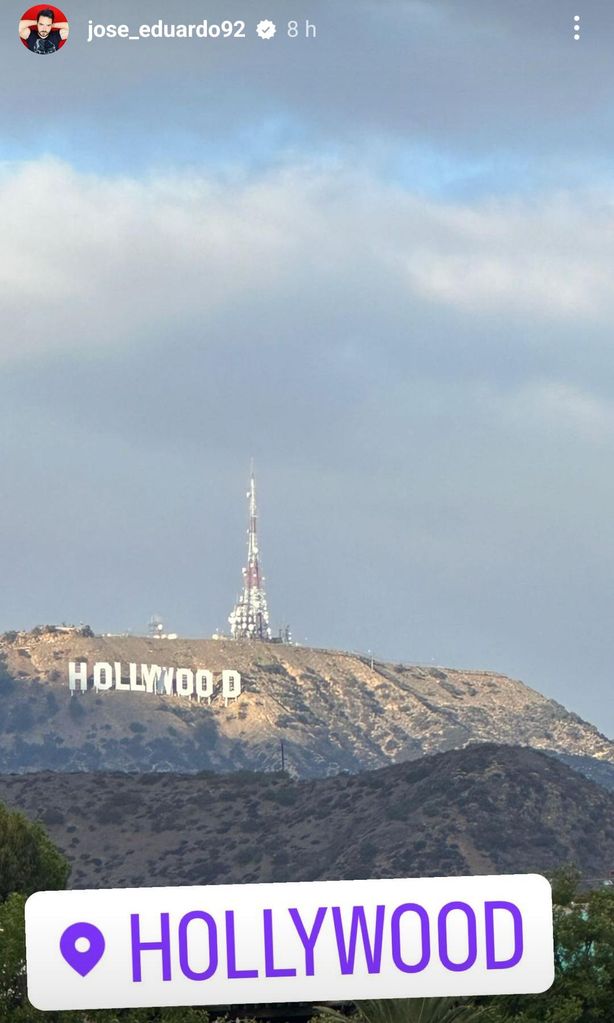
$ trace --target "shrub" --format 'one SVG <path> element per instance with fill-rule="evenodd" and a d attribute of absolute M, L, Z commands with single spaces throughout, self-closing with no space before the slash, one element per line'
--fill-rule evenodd
<path fill-rule="evenodd" d="M 378 850 L 376 845 L 369 840 L 364 840 L 359 847 L 358 853 L 360 861 L 363 863 L 372 863 L 376 856 Z"/>
<path fill-rule="evenodd" d="M 73 696 L 69 701 L 69 715 L 76 721 L 81 720 L 86 716 L 86 712 L 81 700 L 78 696 Z"/>
<path fill-rule="evenodd" d="M 9 724 L 8 729 L 17 733 L 25 732 L 32 728 L 35 722 L 35 717 L 31 707 L 28 703 L 20 703 L 14 709 Z"/>
<path fill-rule="evenodd" d="M 40 821 L 46 826 L 50 827 L 56 825 L 63 825 L 65 822 L 65 816 L 58 808 L 50 807 L 45 809 L 40 816 Z"/>

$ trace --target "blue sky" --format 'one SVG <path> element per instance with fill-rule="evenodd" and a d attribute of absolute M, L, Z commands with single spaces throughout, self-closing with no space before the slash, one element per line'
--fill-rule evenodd
<path fill-rule="evenodd" d="M 375 651 L 382 657 L 497 670 L 518 676 L 611 732 L 613 529 L 614 365 L 611 340 L 614 195 L 611 170 L 614 15 L 608 4 L 527 3 L 310 0 L 307 16 L 318 26 L 318 40 L 257 40 L 253 26 L 260 15 L 282 22 L 307 7 L 286 1 L 207 3 L 208 17 L 246 17 L 250 38 L 215 44 L 86 42 L 87 21 L 196 21 L 203 17 L 203 3 L 108 3 L 68 12 L 73 33 L 62 53 L 41 60 L 21 48 L 6 10 L 1 46 L 7 77 L 2 114 L 0 274 L 4 499 L 0 514 L 4 546 L 0 629 L 85 619 L 99 631 L 142 630 L 153 611 L 183 635 L 207 635 L 224 624 L 240 582 L 245 526 L 244 492 L 250 457 L 256 458 L 262 517 L 262 548 L 274 625 L 290 623 L 299 642 Z M 570 19 L 582 7 L 582 41 L 573 43 Z"/>

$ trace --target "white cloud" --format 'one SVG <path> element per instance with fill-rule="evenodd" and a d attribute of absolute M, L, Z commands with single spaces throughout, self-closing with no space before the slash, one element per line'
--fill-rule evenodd
<path fill-rule="evenodd" d="M 543 196 L 542 201 L 499 200 L 476 204 L 473 208 L 448 206 L 427 210 L 427 235 L 415 243 L 407 261 L 410 280 L 416 289 L 438 301 L 467 312 L 511 314 L 515 317 L 534 316 L 564 320 L 571 318 L 598 322 L 612 313 L 611 277 L 614 266 L 614 208 L 610 197 L 605 203 L 602 196 L 570 195 Z"/>
<path fill-rule="evenodd" d="M 572 436 L 583 442 L 596 443 L 614 440 L 614 402 L 598 396 L 568 382 L 556 380 L 533 380 L 503 398 L 492 399 L 493 407 L 495 402 L 503 419 L 516 429 L 533 435 L 542 433 Z"/>
<path fill-rule="evenodd" d="M 410 321 L 417 304 L 462 312 L 467 330 L 467 318 L 513 317 L 539 345 L 539 321 L 601 323 L 614 312 L 614 294 L 610 284 L 614 255 L 611 202 L 590 196 L 555 196 L 540 203 L 503 200 L 460 205 L 425 200 L 339 167 L 295 167 L 252 181 L 218 181 L 193 173 L 134 179 L 81 174 L 65 164 L 47 159 L 4 170 L 0 183 L 3 229 L 0 239 L 1 316 L 3 324 L 0 358 L 11 359 L 63 350 L 80 351 L 147 342 L 148 337 L 166 330 L 170 337 L 177 324 L 199 326 L 204 338 L 209 320 L 228 309 L 244 309 L 247 324 L 254 298 L 291 315 L 295 296 L 311 289 L 318 310 L 332 295 L 356 293 L 362 302 L 379 302 L 385 285 L 386 313 L 400 325 Z"/>

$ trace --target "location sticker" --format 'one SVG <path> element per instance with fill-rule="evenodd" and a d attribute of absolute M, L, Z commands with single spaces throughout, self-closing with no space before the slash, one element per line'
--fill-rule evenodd
<path fill-rule="evenodd" d="M 71 968 L 84 977 L 98 964 L 102 957 L 105 949 L 105 941 L 102 932 L 95 926 L 86 922 L 78 922 L 68 927 L 63 933 L 60 940 L 60 950 L 63 957 Z"/>
<path fill-rule="evenodd" d="M 45 1011 L 177 1006 L 218 1006 L 300 1002 L 315 1003 L 379 999 L 538 993 L 547 990 L 554 978 L 552 897 L 550 883 L 539 874 L 429 878 L 408 878 L 36 892 L 25 905 L 28 998 L 35 1008 Z"/>

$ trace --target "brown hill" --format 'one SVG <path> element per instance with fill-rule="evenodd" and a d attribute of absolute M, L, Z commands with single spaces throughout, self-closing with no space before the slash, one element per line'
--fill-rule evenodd
<path fill-rule="evenodd" d="M 0 771 L 73 770 L 277 770 L 280 765 L 280 739 L 284 742 L 287 768 L 298 777 L 314 777 L 337 772 L 367 770 L 482 741 L 524 745 L 569 756 L 587 769 L 598 759 L 602 778 L 614 771 L 614 744 L 579 717 L 519 682 L 493 672 L 385 664 L 352 654 L 273 644 L 196 640 L 159 640 L 135 637 L 102 637 L 38 630 L 33 633 L 7 634 L 0 640 Z M 96 662 L 148 663 L 210 669 L 218 679 L 223 669 L 234 668 L 242 673 L 244 693 L 227 707 L 218 695 L 209 706 L 174 697 L 125 692 L 89 692 L 71 697 L 68 690 L 68 660 Z"/>
<path fill-rule="evenodd" d="M 50 773 L 0 777 L 0 800 L 45 823 L 54 841 L 73 862 L 72 887 L 182 884 L 547 871 L 563 863 L 576 862 L 588 876 L 604 876 L 614 865 L 614 796 L 555 760 L 533 750 L 482 744 L 363 774 L 296 782 L 281 774 L 196 775 Z"/>

